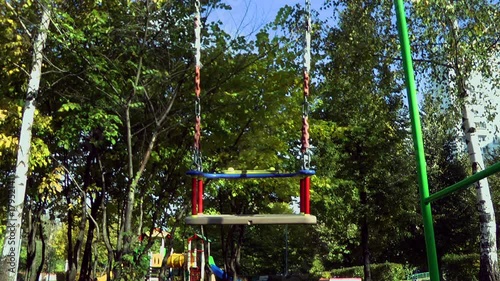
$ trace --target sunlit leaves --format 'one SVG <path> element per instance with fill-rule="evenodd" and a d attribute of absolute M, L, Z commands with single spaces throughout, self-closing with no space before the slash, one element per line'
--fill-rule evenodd
<path fill-rule="evenodd" d="M 81 107 L 79 104 L 70 102 L 68 103 L 64 103 L 58 111 L 59 112 L 66 112 L 74 110 L 78 110 L 82 108 Z"/>
<path fill-rule="evenodd" d="M 61 167 L 57 167 L 49 173 L 44 177 L 43 177 L 41 182 L 39 186 L 38 187 L 38 191 L 40 194 L 47 193 L 51 195 L 54 195 L 61 192 L 63 188 L 62 184 L 64 177 L 65 172 L 63 168 Z"/>
<path fill-rule="evenodd" d="M 16 138 L 18 137 L 8 136 L 4 134 L 0 134 L 0 156 L 1 156 L 6 152 L 1 152 L 4 151 L 9 151 L 7 152 L 13 153 L 13 152 L 17 146 L 18 139 Z"/>
<path fill-rule="evenodd" d="M 410 7 L 414 15 L 410 23 L 410 29 L 414 35 L 412 40 L 415 54 L 424 62 L 421 68 L 432 74 L 432 80 L 437 84 L 446 83 L 455 76 L 459 78 L 469 76 L 472 70 L 480 71 L 485 77 L 496 76 L 497 71 L 492 71 L 495 66 L 492 62 L 493 47 L 497 41 L 497 36 L 500 25 L 494 20 L 499 11 L 499 6 L 488 1 L 476 0 L 474 1 L 427 1 L 423 3 L 416 2 Z M 450 77 L 451 69 L 461 68 L 460 73 L 453 73 Z"/>
<path fill-rule="evenodd" d="M 0 128 L 2 129 L 2 133 L 0 133 L 0 154 L 9 157 L 13 162 L 18 148 L 18 143 L 19 129 L 21 122 L 21 113 L 23 108 L 12 103 L 5 103 L 4 106 L 9 109 L 0 111 Z M 48 116 L 43 116 L 39 110 L 35 111 L 35 116 L 33 128 L 34 135 L 32 145 L 30 159 L 30 167 L 42 167 L 47 166 L 50 162 L 50 152 L 49 148 L 42 138 L 52 134 L 52 117 Z"/>

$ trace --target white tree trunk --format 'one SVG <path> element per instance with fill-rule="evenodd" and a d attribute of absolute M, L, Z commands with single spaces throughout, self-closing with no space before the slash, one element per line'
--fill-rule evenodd
<path fill-rule="evenodd" d="M 480 264 L 479 281 L 500 281 L 498 266 L 498 262 L 496 238 L 496 223 L 494 210 L 487 177 L 475 183 L 476 191 L 476 206 L 479 213 L 480 227 Z M 455 61 L 454 72 L 455 75 L 459 75 L 457 82 L 459 98 L 463 98 L 462 117 L 463 122 L 462 127 L 464 131 L 470 160 L 472 165 L 472 172 L 476 173 L 485 168 L 481 149 L 476 131 L 474 119 L 474 115 L 471 104 L 472 94 L 468 87 L 468 80 L 470 77 L 470 70 L 464 78 L 462 71 L 467 69 L 461 62 L 461 58 Z M 459 28 L 458 19 L 453 19 L 452 30 L 455 43 L 455 48 L 459 51 Z M 455 7 L 455 1 L 449 0 L 454 13 Z"/>
<path fill-rule="evenodd" d="M 479 213 L 480 225 L 480 281 L 493 280 L 497 280 L 498 276 L 498 263 L 496 237 L 496 223 L 494 210 L 487 177 L 476 183 L 477 209 Z M 476 173 L 484 169 L 484 163 L 481 149 L 475 127 L 474 116 L 467 96 L 462 109 L 463 125 L 470 160 L 472 164 L 473 173 Z"/>
<path fill-rule="evenodd" d="M 17 276 L 21 243 L 21 231 L 24 202 L 30 153 L 32 133 L 32 126 L 34 118 L 35 108 L 35 103 L 40 83 L 42 63 L 42 53 L 45 43 L 50 20 L 50 10 L 43 8 L 43 12 L 39 32 L 34 43 L 33 58 L 33 62 L 26 99 L 26 102 L 23 115 L 19 141 L 14 184 L 9 191 L 6 232 L 0 264 L 0 280 L 11 281 L 17 280 Z"/>

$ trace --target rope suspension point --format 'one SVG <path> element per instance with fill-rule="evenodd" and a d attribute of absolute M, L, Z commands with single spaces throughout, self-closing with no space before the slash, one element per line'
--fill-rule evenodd
<path fill-rule="evenodd" d="M 310 168 L 309 133 L 309 125 L 308 121 L 309 109 L 310 105 L 308 99 L 310 92 L 310 76 L 309 74 L 311 66 L 311 22 L 310 13 L 311 5 L 310 0 L 306 0 L 305 23 L 304 50 L 304 54 L 303 58 L 304 62 L 303 71 L 303 96 L 304 94 L 303 109 L 302 124 L 301 151 L 303 163 L 302 164 L 302 169 L 307 170 Z"/>
<path fill-rule="evenodd" d="M 195 43 L 194 48 L 195 46 L 195 52 L 196 66 L 200 68 L 201 62 L 200 64 L 201 54 L 201 16 L 200 12 L 201 8 L 200 0 L 196 0 L 195 3 L 195 14 L 194 18 L 195 30 Z"/>

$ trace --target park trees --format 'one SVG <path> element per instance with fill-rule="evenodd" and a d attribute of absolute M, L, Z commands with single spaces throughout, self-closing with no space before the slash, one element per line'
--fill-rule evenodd
<path fill-rule="evenodd" d="M 411 167 L 407 164 L 410 158 L 409 151 L 405 149 L 407 137 L 402 99 L 400 94 L 401 86 L 398 81 L 399 74 L 393 70 L 394 60 L 397 45 L 388 17 L 390 2 L 382 6 L 375 3 L 363 3 L 356 1 L 341 2 L 331 1 L 331 6 L 340 5 L 341 9 L 338 27 L 326 29 L 323 46 L 326 55 L 318 70 L 325 77 L 319 86 L 321 105 L 314 116 L 334 128 L 333 132 L 317 137 L 323 145 L 319 149 L 323 155 L 320 167 L 339 183 L 332 191 L 345 202 L 350 210 L 350 223 L 353 229 L 347 231 L 350 242 L 349 250 L 358 254 L 343 256 L 362 257 L 365 270 L 365 280 L 371 280 L 369 266 L 372 261 L 383 260 L 382 248 L 395 249 L 389 244 L 404 240 L 409 233 L 409 228 L 416 215 L 415 194 L 412 190 L 412 179 L 407 172 Z M 380 227 L 394 228 L 394 233 Z M 373 253 L 370 248 L 381 247 Z M 398 256 L 394 253 L 390 256 Z"/>
<path fill-rule="evenodd" d="M 185 172 L 191 164 L 190 151 L 193 122 L 193 42 L 191 1 L 77 1 L 75 5 L 57 1 L 45 59 L 45 74 L 38 106 L 42 128 L 36 133 L 50 153 L 44 157 L 48 165 L 34 171 L 28 196 L 34 221 L 40 222 L 45 210 L 52 219 L 62 221 L 66 229 L 67 257 L 69 268 L 67 280 L 85 280 L 114 269 L 116 279 L 140 278 L 147 272 L 147 257 L 152 241 L 139 242 L 134 237 L 155 227 L 184 230 L 180 224 L 188 204 Z M 420 235 L 416 222 L 416 194 L 411 174 L 411 153 L 408 148 L 399 72 L 395 72 L 397 45 L 390 21 L 390 2 L 330 1 L 340 15 L 338 24 L 314 27 L 313 53 L 316 64 L 311 105 L 311 134 L 314 147 L 313 166 L 317 170 L 312 195 L 314 213 L 320 221 L 319 226 L 300 229 L 290 228 L 290 270 L 307 271 L 314 258 L 320 268 L 365 263 L 369 279 L 369 263 L 389 260 L 414 263 L 406 246 Z M 282 9 L 275 22 L 258 33 L 255 38 L 231 37 L 222 30 L 220 22 L 210 23 L 205 18 L 211 9 L 228 8 L 219 1 L 208 1 L 202 8 L 203 21 L 202 118 L 204 169 L 211 171 L 226 168 L 274 168 L 280 170 L 296 170 L 300 162 L 296 159 L 300 136 L 301 98 L 302 9 L 290 7 Z M 237 182 L 210 181 L 206 186 L 207 212 L 241 213 L 290 212 L 289 203 L 298 192 L 297 182 L 284 180 L 259 182 L 249 180 Z M 269 273 L 275 268 L 281 269 L 279 258 L 269 263 L 269 256 L 282 255 L 281 248 L 253 255 L 251 247 L 282 245 L 284 228 L 236 227 L 205 227 L 209 237 L 219 232 L 225 267 L 237 273 L 259 267 Z M 10 99 L 0 105 L 1 147 L 5 156 L 9 151 L 5 141 L 14 125 L 6 125 L 8 105 L 17 104 Z M 16 37 L 7 32 L 1 35 L 2 42 L 13 41 L 11 45 L 3 44 L 0 50 L 12 64 L 20 64 Z M 19 87 L 19 78 L 12 69 L 4 68 L 2 90 Z M 459 164 L 437 149 L 432 156 L 449 171 Z M 440 170 L 434 174 L 438 183 L 443 175 Z M 32 240 L 44 237 L 32 232 Z"/>
<path fill-rule="evenodd" d="M 98 262 L 109 270 L 113 268 L 115 278 L 139 278 L 148 265 L 143 264 L 150 244 L 140 244 L 134 239 L 137 235 L 152 227 L 178 224 L 185 208 L 184 195 L 185 180 L 183 174 L 189 164 L 192 98 L 192 38 L 191 27 L 193 6 L 178 2 L 128 2 L 126 6 L 113 2 L 90 2 L 74 5 L 58 2 L 53 8 L 57 11 L 51 19 L 53 26 L 45 59 L 48 68 L 44 81 L 44 95 L 38 106 L 45 116 L 51 116 L 50 132 L 45 136 L 50 154 L 47 160 L 55 175 L 51 184 L 57 187 L 56 192 L 50 194 L 52 204 L 46 209 L 52 218 L 63 221 L 67 227 L 67 253 L 68 267 L 67 280 L 95 278 L 96 251 L 107 251 L 107 262 Z M 294 73 L 282 63 L 293 60 L 283 58 L 267 61 L 260 60 L 278 48 L 277 40 L 271 43 L 265 33 L 260 34 L 257 42 L 250 43 L 241 38 L 229 41 L 217 22 L 204 27 L 205 63 L 203 108 L 216 112 L 221 108 L 229 107 L 236 110 L 228 115 L 209 115 L 204 132 L 217 138 L 207 138 L 208 169 L 226 165 L 268 165 L 287 166 L 288 132 L 299 132 L 283 113 L 292 110 L 299 113 L 300 107 L 295 105 L 296 99 L 288 95 L 291 88 L 283 88 L 284 83 L 300 85 L 295 75 L 286 77 L 285 72 Z M 239 145 L 226 147 L 222 142 L 231 138 L 233 129 L 244 135 L 234 141 Z M 34 185 L 42 186 L 49 175 L 41 171 Z M 296 193 L 282 189 L 278 195 L 280 201 Z M 214 0 L 202 8 L 204 13 L 212 8 L 222 8 Z M 35 203 L 41 201 L 36 188 L 30 198 Z M 269 113 L 280 117 L 265 125 Z M 264 112 L 267 107 L 267 114 L 246 115 L 249 111 Z M 253 79 L 263 79 L 262 84 L 256 87 Z M 256 134 L 247 138 L 248 129 Z M 279 156 L 276 151 L 287 151 Z M 234 156 L 232 150 L 241 152 Z"/>
<path fill-rule="evenodd" d="M 182 3 L 152 2 L 146 1 L 123 6 L 116 3 L 87 2 L 74 5 L 59 3 L 52 8 L 58 10 L 50 20 L 54 23 L 45 62 L 49 66 L 44 81 L 44 96 L 38 101 L 41 112 L 52 117 L 51 133 L 45 136 L 49 146 L 50 156 L 44 159 L 63 177 L 55 180 L 59 187 L 52 201 L 57 203 L 47 209 L 51 217 L 66 222 L 68 247 L 67 256 L 69 267 L 67 280 L 74 280 L 78 273 L 82 281 L 91 277 L 96 248 L 93 243 L 101 243 L 108 251 L 108 270 L 112 264 L 119 274 L 123 265 L 142 260 L 147 253 L 147 247 L 142 248 L 138 255 L 133 254 L 134 247 L 139 247 L 134 237 L 146 228 L 167 224 L 176 214 L 168 207 L 183 206 L 182 193 L 178 193 L 178 187 L 183 185 L 180 166 L 185 167 L 188 127 L 185 122 L 189 116 L 183 105 L 175 106 L 175 102 L 190 93 L 190 41 L 191 34 L 186 31 L 186 26 L 190 26 L 191 7 Z M 36 190 L 30 199 L 34 202 L 40 200 Z M 36 186 L 43 186 L 43 182 L 35 181 Z M 130 23 L 127 28 L 122 27 L 124 22 Z M 140 218 L 131 222 L 132 215 Z M 183 207 L 175 209 L 182 213 Z M 138 192 L 142 187 L 147 191 Z"/>
<path fill-rule="evenodd" d="M 68 279 L 73 281 L 78 271 L 80 280 L 91 278 L 94 245 L 96 241 L 104 245 L 108 254 L 107 269 L 113 269 L 115 278 L 136 278 L 145 274 L 147 266 L 145 262 L 150 244 L 139 244 L 136 236 L 155 227 L 165 227 L 176 212 L 169 212 L 174 205 L 182 206 L 181 178 L 188 145 L 187 104 L 182 103 L 191 92 L 191 63 L 190 40 L 192 36 L 185 28 L 191 24 L 192 7 L 183 3 L 140 1 L 123 5 L 113 2 L 87 2 L 81 5 L 61 5 L 62 15 L 56 22 L 56 38 L 52 41 L 55 52 L 48 58 L 64 71 L 51 75 L 51 89 L 59 98 L 44 103 L 54 116 L 58 127 L 55 146 L 55 160 L 67 170 L 64 188 L 65 204 L 69 207 L 62 217 L 68 224 Z M 175 210 L 182 212 L 182 207 Z"/>

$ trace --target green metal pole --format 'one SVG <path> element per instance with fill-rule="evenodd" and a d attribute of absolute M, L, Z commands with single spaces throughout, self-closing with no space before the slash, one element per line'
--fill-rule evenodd
<path fill-rule="evenodd" d="M 445 197 L 454 192 L 468 187 L 474 183 L 495 173 L 500 171 L 500 162 L 499 162 L 475 174 L 470 176 L 463 180 L 452 185 L 437 192 L 426 198 L 425 202 L 430 203 Z"/>
<path fill-rule="evenodd" d="M 406 81 L 408 101 L 409 106 L 414 146 L 416 153 L 417 168 L 418 180 L 420 188 L 420 198 L 424 227 L 425 240 L 426 244 L 428 265 L 431 281 L 440 281 L 435 240 L 431 207 L 430 203 L 425 203 L 426 198 L 429 196 L 429 192 L 425 158 L 421 126 L 419 115 L 418 103 L 416 91 L 410 46 L 403 0 L 394 0 L 395 5 L 398 29 Z"/>

